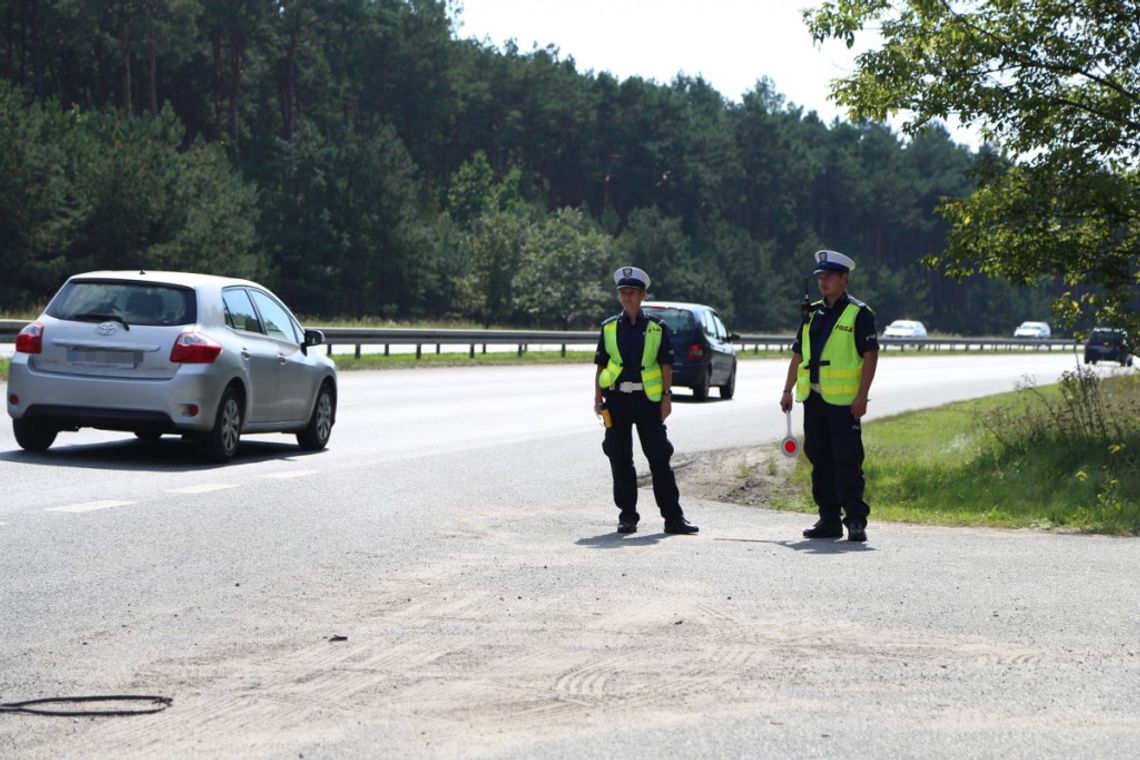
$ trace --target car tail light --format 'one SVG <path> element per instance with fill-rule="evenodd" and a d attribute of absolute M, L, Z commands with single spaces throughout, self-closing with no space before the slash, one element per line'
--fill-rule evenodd
<path fill-rule="evenodd" d="M 43 323 L 30 323 L 20 330 L 17 336 L 16 343 L 16 351 L 29 354 L 40 354 L 42 351 Z"/>
<path fill-rule="evenodd" d="M 202 334 L 191 331 L 181 333 L 174 343 L 170 356 L 170 361 L 174 363 L 213 363 L 221 353 L 222 345 Z"/>
<path fill-rule="evenodd" d="M 695 343 L 690 346 L 687 355 L 688 361 L 701 361 L 704 357 L 704 349 L 700 344 Z"/>

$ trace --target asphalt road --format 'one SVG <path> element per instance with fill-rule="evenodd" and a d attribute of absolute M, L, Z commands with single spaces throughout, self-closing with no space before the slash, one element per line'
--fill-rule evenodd
<path fill-rule="evenodd" d="M 618 537 L 599 425 L 590 412 L 592 368 L 549 366 L 345 373 L 338 420 L 328 452 L 303 455 L 286 436 L 251 436 L 228 467 L 200 466 L 177 438 L 149 445 L 109 432 L 64 433 L 45 456 L 18 452 L 7 425 L 0 432 L 0 702 L 73 695 L 150 694 L 174 699 L 163 713 L 136 717 L 72 718 L 0 713 L 0 757 L 505 757 L 841 757 L 1133 757 L 1140 738 L 1140 541 L 1029 531 L 944 529 L 872 522 L 867 546 L 799 540 L 805 516 L 682 498 L 699 536 L 665 536 L 651 517 L 651 492 L 643 489 L 643 531 Z M 1009 389 L 1027 373 L 1047 382 L 1072 365 L 1072 356 L 883 357 L 867 424 L 886 414 Z M 784 372 L 782 361 L 743 362 L 735 400 L 695 404 L 679 398 L 669 428 L 679 453 L 773 443 L 785 433 L 777 403 Z"/>

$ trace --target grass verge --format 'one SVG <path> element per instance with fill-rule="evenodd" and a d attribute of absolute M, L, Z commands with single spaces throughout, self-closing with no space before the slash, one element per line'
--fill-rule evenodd
<path fill-rule="evenodd" d="M 929 524 L 1061 529 L 1118 535 L 1140 536 L 1140 428 L 1134 423 L 1140 416 L 1140 376 L 1130 375 L 1103 380 L 1087 369 L 1068 373 L 1058 386 L 1028 387 L 1006 394 L 872 421 L 864 430 L 866 490 L 873 520 L 895 520 Z M 800 497 L 781 506 L 815 513 L 810 494 L 810 466 L 802 456 L 792 481 L 800 488 Z"/>

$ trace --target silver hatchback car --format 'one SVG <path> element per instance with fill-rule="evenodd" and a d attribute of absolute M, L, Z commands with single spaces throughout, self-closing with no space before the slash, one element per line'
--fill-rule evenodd
<path fill-rule="evenodd" d="M 60 432 L 87 427 L 132 432 L 141 439 L 156 439 L 166 433 L 180 433 L 193 439 L 205 460 L 224 463 L 234 456 L 242 433 L 294 432 L 302 449 L 319 450 L 327 445 L 336 416 L 337 380 L 334 362 L 311 348 L 324 342 L 320 330 L 304 330 L 286 306 L 266 288 L 250 281 L 192 273 L 133 271 L 100 271 L 74 275 L 65 282 L 40 316 L 19 333 L 9 372 L 7 406 L 18 445 L 33 452 L 47 450 Z"/>

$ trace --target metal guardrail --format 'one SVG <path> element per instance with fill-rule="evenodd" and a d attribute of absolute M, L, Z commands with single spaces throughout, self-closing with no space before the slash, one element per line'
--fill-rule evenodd
<path fill-rule="evenodd" d="M 0 320 L 0 342 L 5 342 L 9 343 L 14 341 L 15 336 L 19 331 L 27 322 L 16 320 Z"/>
<path fill-rule="evenodd" d="M 392 346 L 415 346 L 417 359 L 422 355 L 424 346 L 433 346 L 436 353 L 441 353 L 443 346 L 467 346 L 469 357 L 475 357 L 477 346 L 485 354 L 488 345 L 515 345 L 520 356 L 532 345 L 558 345 L 564 357 L 569 345 L 597 345 L 598 331 L 502 330 L 415 328 L 366 328 L 324 327 L 325 342 L 330 355 L 335 346 L 353 346 L 354 354 L 359 358 L 363 346 L 383 346 L 386 355 Z M 879 338 L 882 350 L 1019 350 L 1075 350 L 1083 344 L 1073 339 L 1036 339 L 987 337 L 959 338 L 928 337 L 924 338 Z M 789 350 L 794 340 L 792 335 L 740 334 L 734 341 L 740 350 Z M 0 343 L 14 343 L 17 332 L 27 323 L 19 320 L 0 320 Z"/>
<path fill-rule="evenodd" d="M 469 356 L 475 356 L 477 345 L 485 354 L 487 345 L 517 344 L 518 355 L 522 355 L 530 345 L 559 345 L 564 357 L 568 345 L 597 345 L 599 331 L 482 330 L 412 329 L 390 328 L 316 328 L 323 330 L 329 349 L 336 345 L 353 345 L 356 357 L 360 355 L 362 345 L 384 345 L 386 354 L 391 345 L 415 345 L 417 357 L 421 356 L 424 345 L 434 345 L 436 353 L 440 353 L 444 345 L 467 345 Z M 928 338 L 878 338 L 883 350 L 1033 350 L 1073 350 L 1082 345 L 1073 339 L 1037 339 L 988 337 L 970 338 Z M 743 334 L 732 341 L 741 350 L 789 350 L 796 339 L 793 335 L 759 334 Z"/>
<path fill-rule="evenodd" d="M 560 345 L 562 356 L 566 355 L 568 345 L 595 345 L 598 339 L 598 331 L 491 330 L 412 328 L 330 328 L 318 328 L 324 333 L 329 352 L 337 345 L 354 345 L 354 356 L 360 357 L 362 345 L 383 345 L 385 356 L 392 345 L 415 345 L 417 358 L 421 358 L 424 345 L 434 345 L 436 353 L 441 353 L 443 346 L 467 345 L 469 358 L 475 357 L 477 346 L 481 346 L 481 352 L 486 354 L 488 345 L 515 345 L 520 356 L 532 345 Z"/>
<path fill-rule="evenodd" d="M 894 346 L 904 350 L 911 348 L 917 350 L 929 349 L 950 350 L 1031 350 L 1035 351 L 1072 350 L 1083 347 L 1083 343 L 1071 338 L 1046 339 L 983 337 L 957 338 L 939 337 L 915 338 L 881 337 L 877 340 L 884 351 Z"/>

